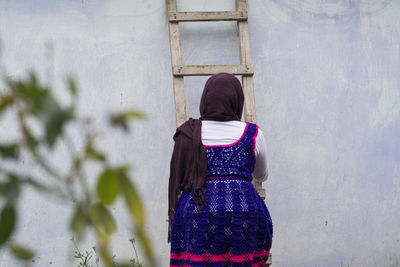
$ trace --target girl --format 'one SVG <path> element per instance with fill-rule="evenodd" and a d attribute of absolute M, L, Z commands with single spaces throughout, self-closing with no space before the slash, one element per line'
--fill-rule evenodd
<path fill-rule="evenodd" d="M 240 121 L 243 109 L 244 97 L 240 81 L 233 75 L 226 73 L 212 75 L 206 82 L 200 104 L 200 119 L 191 118 L 178 128 L 173 138 L 175 143 L 170 166 L 169 191 L 169 216 L 170 228 L 168 241 L 171 241 L 170 266 L 265 266 L 271 246 L 273 229 L 270 214 L 264 202 L 256 192 L 251 182 L 253 178 L 259 181 L 266 181 L 268 174 L 265 142 L 261 131 L 256 124 Z"/>

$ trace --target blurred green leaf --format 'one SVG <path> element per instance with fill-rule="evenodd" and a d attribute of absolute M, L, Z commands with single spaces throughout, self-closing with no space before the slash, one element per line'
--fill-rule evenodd
<path fill-rule="evenodd" d="M 115 267 L 113 263 L 113 258 L 109 250 L 108 246 L 109 240 L 108 236 L 104 235 L 101 231 L 98 230 L 98 228 L 95 228 L 97 236 L 99 239 L 99 249 L 100 255 L 102 259 L 104 264 L 103 266 L 110 267 Z"/>
<path fill-rule="evenodd" d="M 1 182 L 0 185 L 0 197 L 4 195 L 5 193 L 6 183 Z"/>
<path fill-rule="evenodd" d="M 70 229 L 74 234 L 77 237 L 78 241 L 81 240 L 86 229 L 90 222 L 90 219 L 86 214 L 81 206 L 77 206 L 75 211 L 71 219 L 70 224 Z"/>
<path fill-rule="evenodd" d="M 13 103 L 15 99 L 15 96 L 10 94 L 8 95 L 3 94 L 1 95 L 0 96 L 0 117 L 5 110 L 5 109 Z"/>
<path fill-rule="evenodd" d="M 95 226 L 105 233 L 109 235 L 110 235 L 116 232 L 117 228 L 116 222 L 115 221 L 112 215 L 107 208 L 103 203 L 97 202 L 97 203 L 93 204 L 90 211 L 90 214 Z"/>
<path fill-rule="evenodd" d="M 38 114 L 42 111 L 49 96 L 49 92 L 48 88 L 40 85 L 37 78 L 36 74 L 32 71 L 30 71 L 27 78 L 24 80 L 7 80 L 8 85 L 17 96 L 21 100 L 27 105 L 28 110 L 34 114 Z"/>
<path fill-rule="evenodd" d="M 119 127 L 126 132 L 130 129 L 129 128 L 127 120 L 125 118 L 117 116 L 111 116 L 109 120 L 112 126 Z"/>
<path fill-rule="evenodd" d="M 73 160 L 72 167 L 74 171 L 76 171 L 80 169 L 82 165 L 82 161 L 81 158 L 76 158 Z"/>
<path fill-rule="evenodd" d="M 34 255 L 33 251 L 25 247 L 18 245 L 14 244 L 11 246 L 11 250 L 14 256 L 19 259 L 22 260 L 29 260 L 33 258 L 34 256 Z"/>
<path fill-rule="evenodd" d="M 8 176 L 9 180 L 4 184 L 3 191 L 3 195 L 7 200 L 8 203 L 14 203 L 18 197 L 19 195 L 20 190 L 19 185 L 20 178 L 15 175 L 17 174 L 11 173 L 7 173 L 6 175 Z"/>
<path fill-rule="evenodd" d="M 76 82 L 73 77 L 69 76 L 68 75 L 67 80 L 68 88 L 71 94 L 71 95 L 75 97 L 77 94 L 77 90 L 78 92 Z"/>
<path fill-rule="evenodd" d="M 108 205 L 112 204 L 116 197 L 118 193 L 119 189 L 118 182 L 118 178 L 121 172 L 121 169 L 116 168 L 118 169 L 107 169 L 102 172 L 98 180 L 97 188 L 97 192 L 100 199 L 104 204 Z"/>
<path fill-rule="evenodd" d="M 9 86 L 15 93 L 18 97 L 25 105 L 24 114 L 27 114 L 36 116 L 44 123 L 45 129 L 45 138 L 48 145 L 52 147 L 59 136 L 62 132 L 65 123 L 73 118 L 74 116 L 73 108 L 62 108 L 52 95 L 49 88 L 39 83 L 37 76 L 33 71 L 30 71 L 27 79 L 23 80 L 8 80 L 7 82 Z M 31 134 L 25 137 L 33 137 Z"/>
<path fill-rule="evenodd" d="M 92 141 L 88 141 L 85 148 L 85 153 L 86 157 L 92 159 L 101 161 L 105 161 L 106 159 L 105 155 L 99 151 L 95 148 L 93 143 Z"/>
<path fill-rule="evenodd" d="M 145 117 L 144 113 L 141 112 L 137 110 L 126 110 L 122 112 L 121 111 L 120 115 L 126 118 L 127 118 L 144 119 Z"/>
<path fill-rule="evenodd" d="M 119 187 L 124 197 L 126 203 L 132 216 L 136 219 L 139 225 L 144 225 L 145 221 L 145 216 L 142 203 L 141 202 L 140 198 L 136 190 L 136 189 L 131 182 L 125 172 L 119 176 Z"/>
<path fill-rule="evenodd" d="M 5 205 L 2 210 L 0 216 L 0 246 L 1 246 L 8 240 L 12 233 L 15 227 L 16 221 L 16 214 L 14 206 L 10 205 Z"/>
<path fill-rule="evenodd" d="M 75 204 L 75 209 L 70 219 L 70 229 L 78 239 L 86 232 L 88 227 L 93 227 L 96 232 L 100 253 L 106 266 L 112 266 L 112 255 L 109 249 L 110 243 L 110 235 L 117 231 L 117 226 L 114 218 L 110 210 L 106 205 L 114 203 L 118 194 L 122 194 L 136 227 L 135 228 L 148 258 L 152 258 L 150 242 L 144 231 L 145 215 L 137 190 L 131 182 L 127 173 L 129 166 L 105 168 L 98 178 L 96 188 L 100 201 L 91 205 L 92 201 L 90 194 L 85 199 L 79 200 L 81 195 L 75 195 L 75 190 L 61 185 L 53 186 L 36 182 L 33 178 L 21 176 L 17 173 L 0 172 L 0 192 L 1 202 L 4 206 L 0 213 L 0 246 L 6 243 L 16 257 L 25 260 L 31 259 L 34 255 L 29 249 L 19 245 L 9 246 L 8 240 L 12 237 L 16 223 L 16 212 L 14 207 L 22 187 L 27 184 L 43 192 L 57 193 L 60 198 L 73 200 Z M 78 88 L 75 80 L 71 77 L 67 77 L 67 87 L 73 99 L 70 107 L 64 107 L 53 95 L 49 87 L 39 81 L 38 75 L 31 71 L 25 79 L 7 79 L 6 84 L 9 88 L 5 95 L 0 93 L 0 115 L 11 105 L 15 106 L 17 118 L 23 135 L 22 144 L 0 144 L 0 158 L 18 159 L 20 148 L 26 148 L 30 151 L 33 158 L 46 161 L 46 155 L 40 158 L 38 153 L 45 146 L 54 147 L 58 139 L 63 139 L 63 132 L 68 122 L 75 121 L 75 105 Z M 107 162 L 107 155 L 98 150 L 93 141 L 89 140 L 85 145 L 83 154 L 72 155 L 72 163 L 70 172 L 67 176 L 66 181 L 75 176 L 80 171 L 87 159 L 93 159 L 101 162 L 104 166 Z M 144 113 L 134 110 L 127 110 L 109 115 L 109 123 L 128 132 L 130 124 L 130 119 L 145 119 Z M 31 131 L 29 122 L 39 122 L 40 131 Z M 42 167 L 52 175 L 57 176 L 57 171 L 53 171 L 40 161 Z M 94 135 L 90 129 L 86 134 L 89 136 Z M 71 187 L 73 182 L 64 184 Z M 82 179 L 88 178 L 82 173 Z M 87 192 L 91 188 L 86 188 L 83 192 Z M 90 127 L 90 122 L 84 124 Z M 83 122 L 91 120 L 86 118 Z M 64 179 L 64 174 L 59 176 Z M 44 132 L 44 136 L 38 134 Z M 80 186 L 86 186 L 83 182 Z M 80 122 L 79 117 L 76 122 Z"/>
<path fill-rule="evenodd" d="M 18 158 L 19 154 L 19 149 L 18 144 L 14 143 L 10 144 L 0 144 L 0 156 L 2 156 L 4 158 L 14 159 Z"/>
<path fill-rule="evenodd" d="M 22 126 L 22 132 L 26 141 L 27 145 L 29 150 L 35 154 L 37 146 L 38 146 L 39 142 L 33 135 L 29 128 L 26 124 L 23 123 L 21 126 Z"/>
<path fill-rule="evenodd" d="M 139 111 L 135 110 L 128 110 L 121 112 L 110 115 L 109 120 L 110 124 L 116 127 L 121 127 L 124 131 L 128 131 L 129 129 L 128 121 L 133 118 L 136 119 L 143 119 L 145 118 L 144 114 Z"/>
<path fill-rule="evenodd" d="M 45 114 L 44 112 L 41 117 L 45 125 L 46 141 L 51 148 L 55 142 L 62 132 L 64 125 L 69 121 L 74 118 L 74 112 L 73 108 L 62 108 L 56 103 L 54 99 L 48 97 L 48 101 L 44 110 Z"/>

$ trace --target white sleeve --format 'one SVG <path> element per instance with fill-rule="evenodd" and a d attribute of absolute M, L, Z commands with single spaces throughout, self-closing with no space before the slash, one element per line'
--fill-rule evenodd
<path fill-rule="evenodd" d="M 258 133 L 255 140 L 256 144 L 255 148 L 256 160 L 255 169 L 253 173 L 253 176 L 255 180 L 259 182 L 263 182 L 267 180 L 268 176 L 267 155 L 265 139 L 260 128 L 258 128 Z"/>

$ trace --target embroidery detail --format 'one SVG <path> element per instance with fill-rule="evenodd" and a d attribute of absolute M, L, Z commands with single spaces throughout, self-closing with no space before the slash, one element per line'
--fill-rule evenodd
<path fill-rule="evenodd" d="M 240 139 L 238 139 L 234 144 L 226 145 L 204 146 L 207 154 L 207 165 L 208 177 L 233 175 L 245 178 L 251 181 L 256 159 L 254 150 L 255 148 L 255 137 L 258 131 L 257 125 L 250 123 L 246 123 L 246 127 Z"/>

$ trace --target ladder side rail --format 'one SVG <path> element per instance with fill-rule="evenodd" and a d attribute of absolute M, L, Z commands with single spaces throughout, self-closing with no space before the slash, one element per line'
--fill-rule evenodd
<path fill-rule="evenodd" d="M 256 123 L 256 111 L 255 104 L 254 85 L 253 76 L 242 76 L 242 81 L 243 89 L 245 97 L 245 102 L 244 106 L 245 120 L 252 123 Z M 251 65 L 251 58 L 250 39 L 249 35 L 248 20 L 244 21 L 237 21 L 238 29 L 239 44 L 240 56 L 240 63 L 246 65 Z M 247 11 L 246 0 L 236 0 L 236 7 L 237 11 Z M 259 182 L 253 181 L 255 188 L 260 195 L 262 199 L 265 199 L 265 191 L 262 187 L 262 184 Z"/>
<path fill-rule="evenodd" d="M 175 76 L 173 72 L 174 66 L 182 65 L 182 55 L 180 41 L 180 35 L 179 26 L 178 22 L 173 22 L 169 21 L 168 23 L 170 43 L 171 58 L 173 79 L 174 100 L 175 106 L 176 123 L 176 127 L 178 127 L 185 122 L 187 118 L 186 111 L 186 101 L 184 89 L 184 76 Z M 177 10 L 176 0 L 166 0 L 167 10 L 168 14 L 171 12 L 176 12 Z"/>
<path fill-rule="evenodd" d="M 248 20 L 244 21 L 238 21 L 237 24 L 238 28 L 239 46 L 240 60 L 240 64 L 245 65 L 252 65 L 251 59 L 250 42 L 248 24 Z M 245 99 L 245 120 L 256 124 L 255 99 L 254 94 L 253 77 L 251 76 L 243 76 L 242 81 L 244 89 Z M 237 11 L 247 11 L 246 4 L 246 0 L 236 0 L 236 5 Z"/>
<path fill-rule="evenodd" d="M 242 76 L 242 82 L 245 99 L 244 109 L 245 113 L 245 120 L 252 123 L 256 123 L 256 110 L 255 106 L 254 83 L 253 76 Z M 248 26 L 248 21 L 237 21 L 238 29 L 240 60 L 240 64 L 251 65 L 251 59 L 250 42 Z M 265 199 L 266 196 L 265 189 L 262 188 L 262 183 L 253 180 L 253 184 L 256 190 L 259 194 L 262 199 Z M 236 11 L 247 11 L 246 0 L 236 0 Z M 271 266 L 272 262 L 272 254 L 270 254 L 267 261 L 265 266 L 267 267 Z"/>

